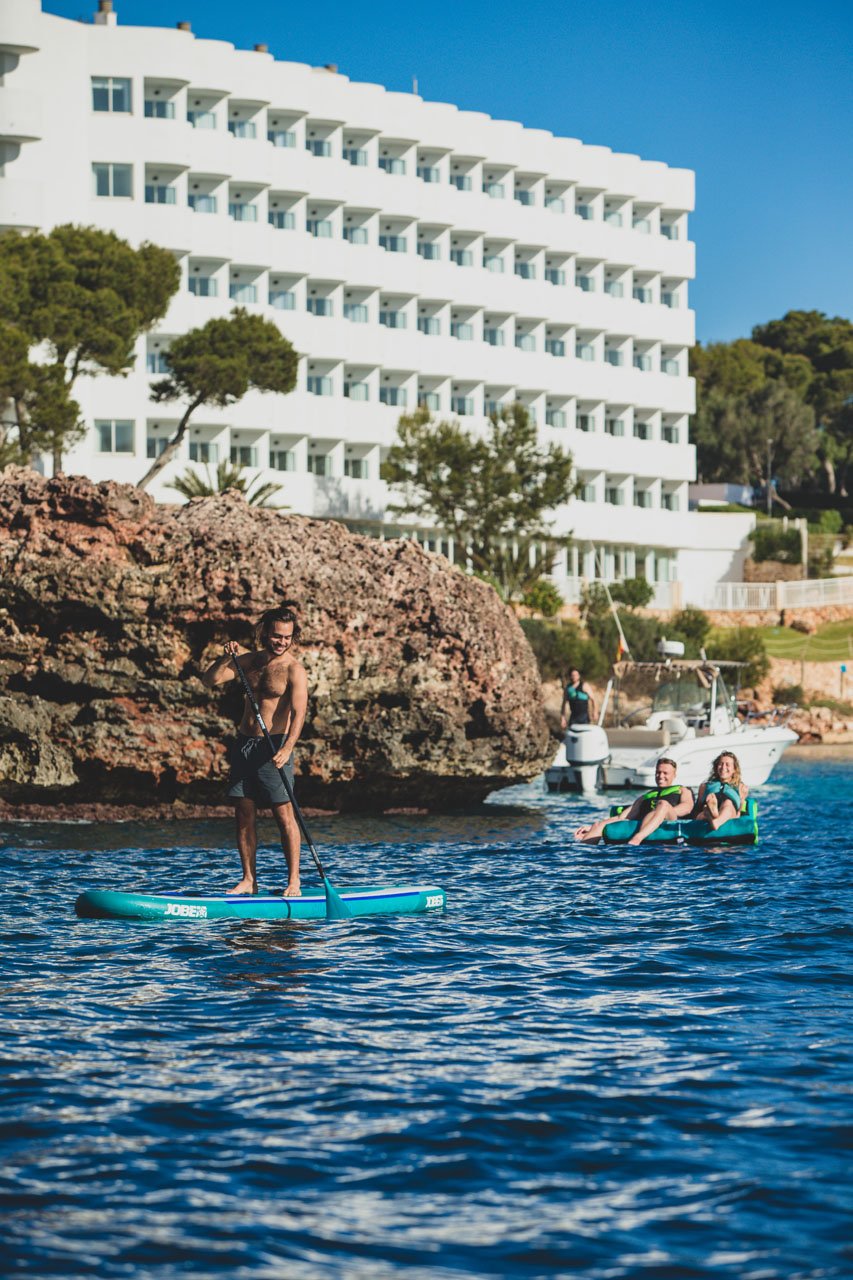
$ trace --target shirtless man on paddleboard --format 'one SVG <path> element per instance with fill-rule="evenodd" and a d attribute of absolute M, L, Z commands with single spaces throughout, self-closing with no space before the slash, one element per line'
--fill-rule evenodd
<path fill-rule="evenodd" d="M 231 658 L 237 654 L 275 748 L 273 758 L 247 697 L 244 701 L 243 715 L 229 751 L 230 772 L 227 795 L 234 801 L 238 846 L 244 875 L 230 892 L 236 894 L 256 894 L 257 806 L 270 807 L 278 826 L 289 872 L 285 896 L 300 896 L 300 832 L 286 788 L 278 770 L 283 767 L 292 786 L 293 782 L 292 753 L 302 730 L 307 708 L 307 680 L 305 670 L 291 650 L 300 637 L 297 616 L 288 605 L 265 612 L 254 630 L 255 647 L 252 651 L 232 641 L 225 644 L 223 653 L 202 675 L 203 684 L 212 689 L 239 677 Z"/>

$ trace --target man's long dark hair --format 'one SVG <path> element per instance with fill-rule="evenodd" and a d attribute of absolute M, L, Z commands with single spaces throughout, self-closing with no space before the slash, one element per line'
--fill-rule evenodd
<path fill-rule="evenodd" d="M 301 627 L 296 611 L 297 606 L 295 601 L 285 601 L 280 605 L 265 612 L 259 620 L 254 629 L 254 638 L 257 648 L 265 647 L 268 641 L 271 627 L 276 623 L 293 623 L 293 643 L 298 642 L 301 634 Z"/>

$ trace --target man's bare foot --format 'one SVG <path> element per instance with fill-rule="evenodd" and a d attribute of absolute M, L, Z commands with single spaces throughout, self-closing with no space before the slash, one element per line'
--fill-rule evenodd
<path fill-rule="evenodd" d="M 288 897 L 296 897 L 301 896 L 301 884 L 299 880 L 288 883 L 283 896 Z"/>
<path fill-rule="evenodd" d="M 638 846 L 642 843 L 642 839 L 635 835 L 626 842 L 629 845 Z"/>
<path fill-rule="evenodd" d="M 248 878 L 243 878 L 235 887 L 226 892 L 230 895 L 252 895 L 257 894 L 258 888 L 256 880 L 252 880 Z"/>

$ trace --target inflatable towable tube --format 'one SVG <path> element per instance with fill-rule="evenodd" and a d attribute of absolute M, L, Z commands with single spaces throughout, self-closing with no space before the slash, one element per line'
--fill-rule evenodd
<path fill-rule="evenodd" d="M 693 844 L 755 845 L 758 839 L 757 803 L 750 797 L 746 802 L 744 811 L 715 830 L 707 822 L 696 819 L 684 819 L 663 823 L 644 840 L 644 844 L 685 842 Z M 626 843 L 638 830 L 640 823 L 635 820 L 625 820 L 608 824 L 603 831 L 603 840 L 608 843 Z M 611 816 L 621 813 L 628 805 L 611 808 Z"/>

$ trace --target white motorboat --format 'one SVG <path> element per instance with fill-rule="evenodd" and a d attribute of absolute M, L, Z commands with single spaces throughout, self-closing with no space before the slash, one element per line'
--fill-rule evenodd
<path fill-rule="evenodd" d="M 677 781 L 696 789 L 709 775 L 713 761 L 722 751 L 731 750 L 739 759 L 744 783 L 751 789 L 765 783 L 785 750 L 798 736 L 782 722 L 758 725 L 739 719 L 735 700 L 726 687 L 722 668 L 736 670 L 744 664 L 671 658 L 668 654 L 677 645 L 663 642 L 664 659 L 653 663 L 619 662 L 614 667 L 599 724 L 570 727 L 553 763 L 545 774 L 548 791 L 579 791 L 587 793 L 609 788 L 646 790 L 654 785 L 655 761 L 664 754 L 677 763 Z M 612 724 L 605 728 L 603 722 L 613 688 Z"/>

